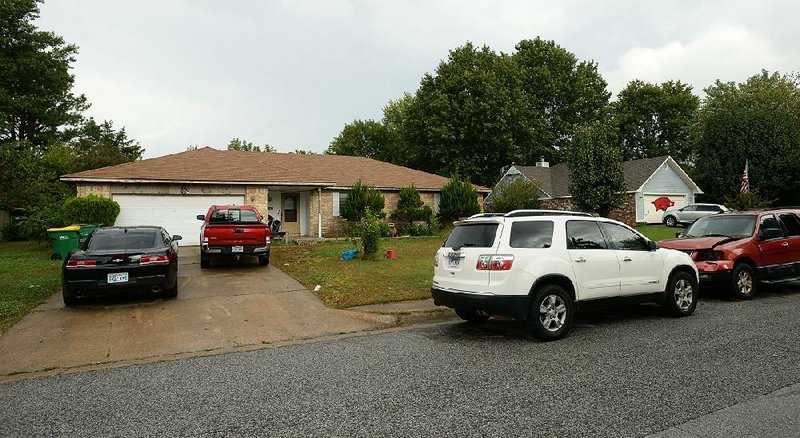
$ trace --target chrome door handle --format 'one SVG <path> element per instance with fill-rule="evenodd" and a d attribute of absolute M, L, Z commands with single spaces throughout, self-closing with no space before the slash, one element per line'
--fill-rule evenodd
<path fill-rule="evenodd" d="M 626 257 L 623 258 L 622 261 L 627 262 L 633 261 L 632 260 L 632 259 L 626 256 Z"/>
<path fill-rule="evenodd" d="M 785 247 L 789 246 L 789 242 L 784 242 L 783 241 L 782 246 Z"/>
<path fill-rule="evenodd" d="M 576 259 L 575 258 L 575 262 L 582 263 L 586 262 L 586 259 L 584 257 L 580 257 Z"/>

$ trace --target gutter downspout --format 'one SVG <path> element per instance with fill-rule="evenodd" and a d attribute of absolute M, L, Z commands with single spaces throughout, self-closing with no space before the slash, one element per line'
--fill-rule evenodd
<path fill-rule="evenodd" d="M 321 209 L 321 187 L 318 187 L 318 238 L 322 238 L 322 227 L 321 222 L 322 218 Z"/>

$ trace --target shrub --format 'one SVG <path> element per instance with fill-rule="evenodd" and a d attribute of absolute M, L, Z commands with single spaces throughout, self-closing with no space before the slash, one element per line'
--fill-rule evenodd
<path fill-rule="evenodd" d="M 368 259 L 374 259 L 378 253 L 380 249 L 381 238 L 385 230 L 389 227 L 377 217 L 371 210 L 367 210 L 365 214 L 359 222 L 358 227 L 359 235 L 361 239 L 362 251 L 363 258 Z"/>
<path fill-rule="evenodd" d="M 64 204 L 64 219 L 66 223 L 99 223 L 105 226 L 112 226 L 120 212 L 120 207 L 118 203 L 110 199 L 94 195 L 89 195 L 84 197 L 69 198 Z"/>
<path fill-rule="evenodd" d="M 359 180 L 352 187 L 344 202 L 341 206 L 341 216 L 353 223 L 357 223 L 364 217 L 367 210 L 371 211 L 376 217 L 381 218 L 385 216 L 382 211 L 384 207 L 384 199 L 381 193 L 377 191 L 374 187 L 364 184 Z"/>
<path fill-rule="evenodd" d="M 440 204 L 439 205 L 439 215 L 442 221 L 449 221 L 457 219 L 461 217 L 469 216 L 480 212 L 480 207 L 478 203 L 477 194 L 473 187 L 469 182 L 460 180 L 458 176 L 454 176 L 447 185 L 442 188 Z"/>
<path fill-rule="evenodd" d="M 429 206 L 425 205 L 421 199 L 419 192 L 414 185 L 402 188 L 399 194 L 400 198 L 397 205 L 397 209 L 392 213 L 391 217 L 394 221 L 399 222 L 399 228 L 410 226 L 414 221 L 421 221 L 430 222 L 432 215 L 432 210 Z"/>
<path fill-rule="evenodd" d="M 63 218 L 62 205 L 58 203 L 54 203 L 43 207 L 31 207 L 23 210 L 19 216 L 15 216 L 12 221 L 3 231 L 3 238 L 10 241 L 21 240 L 36 240 L 43 241 L 47 239 L 46 229 L 51 228 L 62 227 L 65 223 Z"/>
<path fill-rule="evenodd" d="M 487 204 L 488 211 L 500 213 L 506 213 L 514 210 L 523 209 L 535 209 L 540 207 L 539 197 L 541 192 L 538 186 L 529 180 L 523 177 L 517 177 L 510 181 L 507 180 L 503 181 L 496 186 Z"/>
<path fill-rule="evenodd" d="M 725 203 L 726 207 L 736 210 L 743 211 L 769 207 L 773 204 L 772 200 L 764 199 L 755 189 L 754 191 L 744 192 L 745 193 L 740 192 L 732 197 L 726 198 Z"/>

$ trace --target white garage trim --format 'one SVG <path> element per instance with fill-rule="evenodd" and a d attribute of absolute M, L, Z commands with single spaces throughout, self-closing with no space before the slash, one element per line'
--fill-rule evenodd
<path fill-rule="evenodd" d="M 179 234 L 184 238 L 178 243 L 182 246 L 200 245 L 200 227 L 202 223 L 195 217 L 200 214 L 205 214 L 210 206 L 215 205 L 244 204 L 244 195 L 145 195 L 113 194 L 112 198 L 120 204 L 120 213 L 114 225 L 121 226 L 151 225 L 164 227 L 171 235 Z"/>

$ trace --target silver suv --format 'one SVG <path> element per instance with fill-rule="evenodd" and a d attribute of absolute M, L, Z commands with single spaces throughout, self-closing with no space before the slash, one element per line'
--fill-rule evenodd
<path fill-rule="evenodd" d="M 598 306 L 615 306 L 628 302 L 653 302 L 661 304 L 668 313 L 677 316 L 691 315 L 697 303 L 698 273 L 694 262 L 685 252 L 660 248 L 653 242 L 623 223 L 582 213 L 539 210 L 518 210 L 503 214 L 480 214 L 455 223 L 455 227 L 435 256 L 432 292 L 434 304 L 453 308 L 461 319 L 475 323 L 485 322 L 493 315 L 507 316 L 523 321 L 536 338 L 546 341 L 562 338 L 569 331 L 575 310 Z"/>
<path fill-rule="evenodd" d="M 674 227 L 680 225 L 686 225 L 694 223 L 699 218 L 729 211 L 729 209 L 723 205 L 718 204 L 696 203 L 685 206 L 679 209 L 670 209 L 664 212 L 662 222 L 669 227 Z"/>

